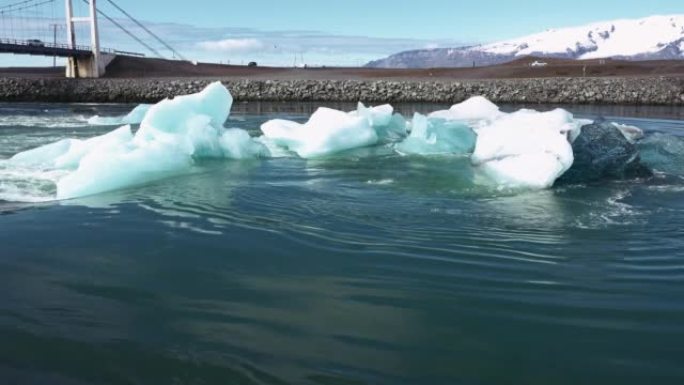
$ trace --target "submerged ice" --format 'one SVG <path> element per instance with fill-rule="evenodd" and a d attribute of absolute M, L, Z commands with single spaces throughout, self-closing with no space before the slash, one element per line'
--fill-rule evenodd
<path fill-rule="evenodd" d="M 262 123 L 260 137 L 251 137 L 246 130 L 224 127 L 231 110 L 233 100 L 229 91 L 217 81 L 199 93 L 164 100 L 154 105 L 140 105 L 123 118 L 92 118 L 91 123 L 98 125 L 128 123 L 105 134 L 88 139 L 65 139 L 17 154 L 7 160 L 0 160 L 0 198 L 27 201 L 74 198 L 119 189 L 190 172 L 199 160 L 208 158 L 239 159 L 278 157 L 324 158 L 333 155 L 361 158 L 394 152 L 400 156 L 440 157 L 440 162 L 451 162 L 459 178 L 467 179 L 458 183 L 485 185 L 496 188 L 531 189 L 549 188 L 565 175 L 562 181 L 583 183 L 607 176 L 647 175 L 642 164 L 657 169 L 667 168 L 662 157 L 672 157 L 660 137 L 647 137 L 636 127 L 600 121 L 594 122 L 578 119 L 562 108 L 543 113 L 525 108 L 508 114 L 483 97 L 473 97 L 446 110 L 424 115 L 416 113 L 408 122 L 389 105 L 369 107 L 359 103 L 355 110 L 348 112 L 323 107 L 316 110 L 305 123 L 278 119 Z M 372 150 L 347 151 L 372 146 L 381 147 L 382 153 Z M 130 124 L 139 124 L 135 132 Z M 668 138 L 666 142 L 681 144 Z M 642 161 L 639 151 L 646 154 Z"/>

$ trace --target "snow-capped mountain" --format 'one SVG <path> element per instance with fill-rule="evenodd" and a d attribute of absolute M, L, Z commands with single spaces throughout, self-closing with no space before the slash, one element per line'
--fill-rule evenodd
<path fill-rule="evenodd" d="M 482 45 L 458 48 L 443 48 L 407 51 L 368 63 L 366 67 L 407 68 L 448 67 L 482 66 L 501 63 L 525 56 L 531 56 L 576 59 L 617 58 L 631 60 L 670 59 L 684 59 L 684 15 L 668 15 L 666 16 L 653 16 L 641 19 L 629 19 L 600 22 L 578 27 L 548 30 L 544 32 L 515 39 Z"/>

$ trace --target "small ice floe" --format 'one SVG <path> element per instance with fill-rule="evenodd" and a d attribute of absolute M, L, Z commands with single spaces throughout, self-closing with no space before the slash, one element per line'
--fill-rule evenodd
<path fill-rule="evenodd" d="M 358 148 L 370 146 L 378 143 L 384 138 L 393 138 L 397 136 L 405 135 L 405 123 L 393 117 L 393 108 L 389 105 L 368 108 L 360 103 L 356 111 L 345 112 L 323 107 L 316 110 L 306 123 L 302 124 L 292 121 L 276 119 L 265 122 L 261 127 L 264 136 L 277 145 L 292 152 L 303 158 L 316 158 Z"/>

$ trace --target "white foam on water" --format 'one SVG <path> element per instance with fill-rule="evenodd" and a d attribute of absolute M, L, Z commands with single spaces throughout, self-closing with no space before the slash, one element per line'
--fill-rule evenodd
<path fill-rule="evenodd" d="M 76 116 L 48 116 L 41 115 L 37 116 L 21 114 L 11 114 L 9 115 L 0 115 L 0 127 L 14 127 L 18 126 L 27 127 L 56 128 L 79 128 L 86 127 L 89 125 L 86 117 L 78 115 Z"/>
<path fill-rule="evenodd" d="M 628 190 L 621 189 L 615 191 L 603 201 L 595 202 L 590 203 L 592 207 L 591 211 L 585 215 L 578 217 L 575 224 L 578 228 L 589 229 L 599 229 L 611 226 L 624 226 L 642 223 L 648 212 L 639 209 L 623 201 L 631 196 L 631 192 Z"/>

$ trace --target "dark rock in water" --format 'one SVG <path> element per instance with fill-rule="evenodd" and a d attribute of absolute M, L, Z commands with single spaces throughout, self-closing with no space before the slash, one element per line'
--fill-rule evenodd
<path fill-rule="evenodd" d="M 590 182 L 605 179 L 623 179 L 652 176 L 652 172 L 648 168 L 641 164 L 639 151 L 637 147 L 626 138 L 617 127 L 601 118 L 599 118 L 591 124 L 583 126 L 580 134 L 572 145 L 575 159 L 572 167 L 559 179 L 559 183 L 575 183 Z"/>

